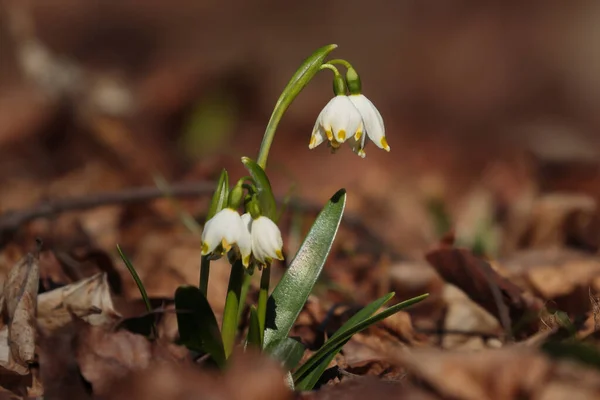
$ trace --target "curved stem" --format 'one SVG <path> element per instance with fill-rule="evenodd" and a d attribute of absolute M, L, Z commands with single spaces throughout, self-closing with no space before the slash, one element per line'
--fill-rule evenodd
<path fill-rule="evenodd" d="M 334 71 L 333 72 L 335 76 L 339 76 L 340 75 L 339 71 L 335 66 L 330 63 L 325 63 L 320 66 L 320 70 L 328 69 L 332 71 Z"/>
<path fill-rule="evenodd" d="M 348 69 L 349 69 L 353 68 L 351 64 L 347 61 L 343 59 L 335 59 L 327 61 L 330 64 L 339 64 L 344 66 Z"/>
<path fill-rule="evenodd" d="M 334 44 L 330 44 L 319 49 L 306 59 L 294 74 L 282 92 L 275 106 L 268 123 L 263 138 L 257 159 L 257 163 L 263 170 L 266 169 L 267 160 L 270 148 L 272 144 L 277 127 L 286 110 L 297 96 L 319 70 L 326 56 L 338 46 Z"/>

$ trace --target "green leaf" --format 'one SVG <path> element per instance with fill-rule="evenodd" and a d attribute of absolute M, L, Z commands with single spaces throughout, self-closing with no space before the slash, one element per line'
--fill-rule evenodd
<path fill-rule="evenodd" d="M 206 219 L 209 220 L 220 211 L 227 206 L 227 204 L 229 193 L 229 186 L 228 175 L 227 171 L 223 169 L 218 181 L 217 186 L 212 198 L 208 213 Z"/>
<path fill-rule="evenodd" d="M 318 216 L 292 262 L 269 298 L 267 308 L 266 328 L 264 334 L 264 342 L 263 347 L 268 350 L 273 344 L 286 338 L 313 288 L 321 272 L 338 229 L 344 210 L 346 199 L 345 189 L 341 189 L 332 197 Z"/>
<path fill-rule="evenodd" d="M 310 374 L 315 368 L 319 368 L 319 364 L 332 355 L 335 356 L 352 336 L 357 333 L 401 310 L 421 301 L 426 298 L 429 294 L 424 294 L 397 304 L 388 308 L 377 314 L 367 318 L 347 329 L 338 335 L 337 332 L 304 364 L 293 374 L 295 379 L 297 389 L 302 390 L 311 390 L 317 382 L 320 376 Z"/>
<path fill-rule="evenodd" d="M 307 387 L 312 389 L 338 351 L 326 353 L 323 346 L 321 349 L 312 355 L 297 373 L 303 378 L 297 383 L 300 388 Z M 360 310 L 355 314 L 333 334 L 329 340 L 336 338 L 351 330 L 352 328 L 370 317 L 393 297 L 395 293 L 390 293 L 374 301 Z"/>
<path fill-rule="evenodd" d="M 291 105 L 293 101 L 319 70 L 324 60 L 330 52 L 338 47 L 334 43 L 320 48 L 307 58 L 303 62 L 294 74 L 284 89 L 277 102 L 267 125 L 257 160 L 258 164 L 265 170 L 269 151 L 278 125 L 286 110 Z"/>
<path fill-rule="evenodd" d="M 248 344 L 255 346 L 259 349 L 262 348 L 261 339 L 260 329 L 260 325 L 258 317 L 258 313 L 256 308 L 253 304 L 250 308 L 250 313 L 249 328 L 247 336 L 247 340 Z"/>
<path fill-rule="evenodd" d="M 132 263 L 122 250 L 118 244 L 117 246 L 117 250 L 120 256 L 129 272 L 136 284 L 144 302 L 147 310 L 150 313 L 152 313 L 152 307 L 151 303 L 144 286 Z M 151 326 L 151 333 L 155 337 L 157 332 L 154 321 Z"/>
<path fill-rule="evenodd" d="M 250 173 L 257 187 L 259 201 L 263 215 L 264 215 L 273 220 L 277 217 L 276 212 L 276 204 L 269 180 L 264 170 L 254 161 L 247 157 L 242 157 L 242 162 L 246 167 Z"/>
<path fill-rule="evenodd" d="M 302 343 L 295 339 L 287 336 L 285 339 L 278 341 L 271 346 L 270 351 L 270 355 L 276 359 L 282 362 L 286 370 L 291 370 L 296 367 L 304 354 L 305 347 Z"/>
<path fill-rule="evenodd" d="M 226 360 L 224 348 L 216 318 L 207 300 L 202 293 L 197 287 L 189 286 L 181 286 L 176 290 L 175 297 L 175 302 L 180 340 L 183 344 L 191 350 L 207 352 L 218 365 L 223 369 Z"/>

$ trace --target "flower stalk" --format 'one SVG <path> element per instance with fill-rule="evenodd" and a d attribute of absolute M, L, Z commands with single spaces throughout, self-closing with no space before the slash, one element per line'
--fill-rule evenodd
<path fill-rule="evenodd" d="M 264 333 L 266 322 L 267 305 L 268 301 L 270 281 L 270 274 L 271 270 L 270 266 L 264 266 L 262 270 L 259 293 L 258 302 L 258 310 L 257 308 L 260 331 L 260 340 L 261 348 L 264 340 Z"/>
<path fill-rule="evenodd" d="M 289 107 L 297 96 L 320 69 L 326 56 L 338 46 L 334 44 L 320 48 L 304 61 L 300 67 L 292 77 L 280 96 L 275 106 L 266 128 L 257 159 L 257 163 L 264 169 L 266 168 L 269 151 L 273 141 L 278 125 L 285 112 Z"/>
<path fill-rule="evenodd" d="M 233 263 L 231 271 L 223 316 L 221 334 L 226 358 L 229 358 L 234 348 L 238 325 L 238 310 L 240 306 L 241 294 L 244 278 L 245 268 L 241 261 L 238 260 Z"/>

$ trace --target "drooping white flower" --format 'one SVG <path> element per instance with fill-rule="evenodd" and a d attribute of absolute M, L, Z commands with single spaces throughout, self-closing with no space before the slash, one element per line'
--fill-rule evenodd
<path fill-rule="evenodd" d="M 313 149 L 323 142 L 328 139 L 332 147 L 336 149 L 348 139 L 358 134 L 362 135 L 363 125 L 361 116 L 357 109 L 346 95 L 337 95 L 328 102 L 319 115 L 315 124 L 311 137 L 309 145 L 309 149 Z"/>
<path fill-rule="evenodd" d="M 355 153 L 363 158 L 367 155 L 364 150 L 367 136 L 380 148 L 390 152 L 390 147 L 386 141 L 384 123 L 380 113 L 370 100 L 361 94 L 351 94 L 350 96 L 342 95 L 335 96 L 320 113 L 314 126 L 309 145 L 309 149 L 313 149 L 328 139 L 333 149 L 339 148 L 341 144 L 347 141 Z"/>
<path fill-rule="evenodd" d="M 361 94 L 350 94 L 349 99 L 360 113 L 366 135 L 374 142 L 376 146 L 389 152 L 390 148 L 385 137 L 385 128 L 382 116 L 372 102 L 368 98 Z M 360 135 L 357 133 L 354 138 L 356 142 L 358 150 L 358 154 L 364 154 L 364 147 L 365 141 L 361 131 Z"/>
<path fill-rule="evenodd" d="M 244 267 L 249 265 L 252 246 L 250 234 L 244 222 L 238 212 L 230 208 L 225 208 L 220 211 L 212 218 L 206 222 L 202 235 L 202 255 L 207 255 L 213 253 L 220 244 L 225 252 L 230 251 L 234 246 L 239 249 Z"/>
<path fill-rule="evenodd" d="M 250 213 L 244 213 L 241 218 L 246 225 L 251 237 L 252 257 L 261 264 L 269 264 L 274 259 L 284 260 L 282 251 L 283 242 L 280 230 L 274 222 L 267 217 L 263 216 L 253 219 Z"/>

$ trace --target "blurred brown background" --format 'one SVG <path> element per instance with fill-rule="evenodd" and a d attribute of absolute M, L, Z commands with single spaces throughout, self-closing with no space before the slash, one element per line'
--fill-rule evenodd
<path fill-rule="evenodd" d="M 339 186 L 349 189 L 349 208 L 401 250 L 418 254 L 437 238 L 425 200 L 440 195 L 457 222 L 477 217 L 478 209 L 500 208 L 538 190 L 584 188 L 594 196 L 597 167 L 600 85 L 600 3 L 593 1 L 369 1 L 327 1 L 285 2 L 268 0 L 244 1 L 135 0 L 103 1 L 49 0 L 1 0 L 0 21 L 0 210 L 21 209 L 45 199 L 152 183 L 152 174 L 158 171 L 171 181 L 213 179 L 224 165 L 241 174 L 240 155 L 256 156 L 263 130 L 278 95 L 302 60 L 319 46 L 334 42 L 340 46 L 332 55 L 350 60 L 361 74 L 365 93 L 379 108 L 384 117 L 392 153 L 386 153 L 368 145 L 366 159 L 362 161 L 345 148 L 333 157 L 324 146 L 309 152 L 307 145 L 315 117 L 331 95 L 330 76 L 320 74 L 294 103 L 281 124 L 269 164 L 275 190 L 283 197 L 294 184 L 296 197 L 322 204 Z M 574 164 L 585 171 L 575 183 L 559 175 Z"/>

